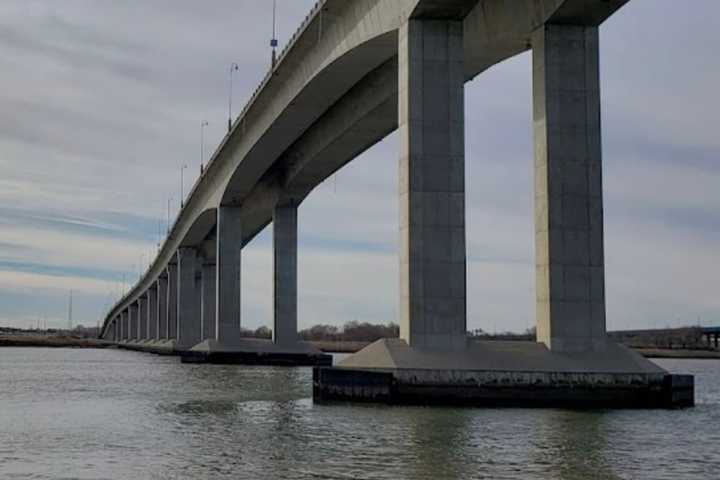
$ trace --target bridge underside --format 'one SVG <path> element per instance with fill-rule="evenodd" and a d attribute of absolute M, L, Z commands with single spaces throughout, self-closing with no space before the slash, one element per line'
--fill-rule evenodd
<path fill-rule="evenodd" d="M 297 338 L 297 208 L 319 183 L 394 130 L 399 129 L 400 339 L 375 343 L 331 369 L 321 367 L 314 373 L 317 399 L 339 399 L 481 403 L 565 404 L 621 407 L 691 405 L 693 378 L 671 376 L 647 360 L 609 341 L 606 334 L 599 55 L 598 26 L 627 0 L 444 0 L 325 0 L 319 6 L 227 136 L 194 189 L 154 266 L 107 318 L 103 334 L 128 348 L 181 355 L 186 362 L 329 365 L 331 359 Z M 533 55 L 533 127 L 535 142 L 536 343 L 514 344 L 470 343 L 467 337 L 465 194 L 464 83 L 501 60 L 531 48 Z M 273 340 L 252 340 L 241 337 L 241 264 L 243 247 L 270 223 L 273 229 Z"/>

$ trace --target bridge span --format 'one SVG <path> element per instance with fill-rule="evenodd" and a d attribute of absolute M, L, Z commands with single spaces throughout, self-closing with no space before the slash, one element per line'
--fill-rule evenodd
<path fill-rule="evenodd" d="M 319 368 L 314 376 L 317 399 L 500 402 L 599 404 L 614 406 L 654 406 L 692 403 L 692 379 L 676 377 L 607 339 L 605 323 L 603 216 L 598 27 L 628 0 L 321 0 L 314 7 L 228 132 L 190 193 L 156 259 L 135 286 L 108 312 L 100 336 L 129 348 L 181 355 L 187 361 L 328 365 L 330 359 L 297 339 L 297 209 L 316 186 L 365 150 L 399 128 L 400 339 L 377 342 L 333 368 Z M 535 144 L 535 194 L 537 343 L 514 344 L 468 343 L 466 337 L 466 268 L 464 118 L 464 84 L 495 64 L 529 49 L 533 54 L 533 109 Z M 248 340 L 241 337 L 241 249 L 270 223 L 273 229 L 273 341 Z M 511 398 L 491 385 L 513 385 Z"/>

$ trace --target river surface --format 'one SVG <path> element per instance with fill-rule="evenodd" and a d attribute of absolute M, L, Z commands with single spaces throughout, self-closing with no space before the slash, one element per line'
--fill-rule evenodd
<path fill-rule="evenodd" d="M 0 348 L 0 479 L 482 479 L 720 479 L 720 360 L 657 360 L 660 365 L 674 372 L 695 374 L 697 408 L 672 411 L 593 411 L 313 405 L 310 369 L 197 365 L 181 365 L 177 358 L 114 350 L 30 349 Z"/>

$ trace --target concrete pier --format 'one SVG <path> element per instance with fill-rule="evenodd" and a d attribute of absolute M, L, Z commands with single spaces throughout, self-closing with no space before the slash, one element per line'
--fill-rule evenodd
<path fill-rule="evenodd" d="M 466 271 L 464 169 L 464 98 L 463 25 L 461 21 L 410 19 L 399 31 L 399 70 L 400 200 L 400 336 L 411 346 L 437 348 L 464 348 L 466 327 Z"/>
<path fill-rule="evenodd" d="M 147 297 L 145 296 L 138 299 L 138 329 L 137 340 L 142 341 L 147 340 L 148 305 Z"/>
<path fill-rule="evenodd" d="M 177 340 L 178 288 L 178 272 L 177 263 L 170 263 L 167 268 L 167 273 L 168 277 L 167 284 L 167 336 L 168 340 Z"/>
<path fill-rule="evenodd" d="M 216 337 L 216 319 L 215 321 L 216 308 L 215 304 L 216 300 L 216 265 L 206 260 L 202 266 L 201 283 L 202 281 L 201 290 L 202 303 L 201 308 L 202 340 L 213 339 Z"/>
<path fill-rule="evenodd" d="M 158 302 L 157 306 L 158 322 L 158 330 L 156 340 L 166 340 L 169 338 L 168 331 L 168 286 L 167 275 L 158 278 L 157 282 Z"/>
<path fill-rule="evenodd" d="M 578 351 L 603 350 L 606 340 L 604 276 L 602 176 L 598 31 L 597 27 L 549 24 L 536 30 L 532 36 L 535 155 L 535 195 L 537 330 L 538 340 L 554 351 Z"/>
<path fill-rule="evenodd" d="M 157 288 L 153 287 L 148 290 L 148 322 L 147 339 L 153 341 L 157 339 L 158 325 L 158 301 Z"/>
<path fill-rule="evenodd" d="M 242 235 L 241 212 L 240 208 L 222 206 L 217 209 L 216 280 L 216 332 L 215 340 L 221 345 L 226 345 L 230 346 L 239 343 L 241 334 L 241 265 Z"/>
<path fill-rule="evenodd" d="M 134 342 L 138 341 L 139 325 L 139 309 L 138 302 L 132 303 L 129 308 L 129 339 Z"/>
<path fill-rule="evenodd" d="M 273 219 L 273 268 L 274 272 L 273 295 L 273 341 L 279 345 L 293 345 L 298 341 L 297 328 L 297 207 L 292 201 L 275 207 Z"/>
<path fill-rule="evenodd" d="M 181 350 L 188 349 L 201 342 L 201 301 L 197 251 L 193 248 L 183 248 L 178 251 L 178 310 L 177 317 L 178 333 L 176 341 L 176 349 Z"/>

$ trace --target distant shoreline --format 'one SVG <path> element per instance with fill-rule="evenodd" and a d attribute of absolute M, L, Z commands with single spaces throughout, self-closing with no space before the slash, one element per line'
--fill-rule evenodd
<path fill-rule="evenodd" d="M 54 348 L 107 348 L 113 345 L 109 343 L 98 339 L 63 336 L 22 335 L 0 335 L 0 347 L 31 347 Z"/>
<path fill-rule="evenodd" d="M 114 346 L 112 343 L 97 339 L 65 336 L 19 335 L 0 335 L 0 347 L 76 348 L 110 348 Z M 649 348 L 634 348 L 634 350 L 647 358 L 705 359 L 720 359 L 720 351 L 706 350 L 671 349 Z M 355 353 L 371 343 L 362 341 L 310 341 L 315 347 L 324 352 L 350 354 Z"/>

